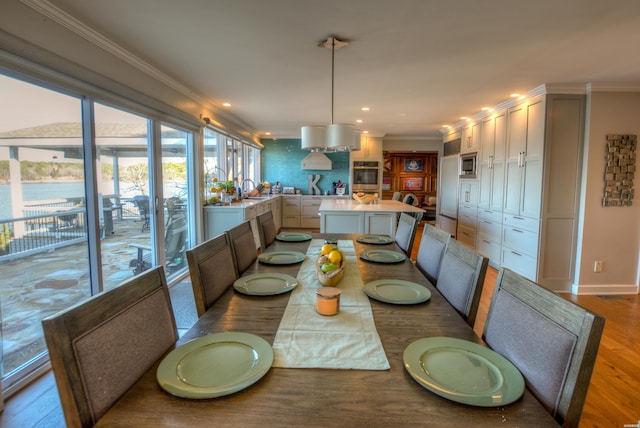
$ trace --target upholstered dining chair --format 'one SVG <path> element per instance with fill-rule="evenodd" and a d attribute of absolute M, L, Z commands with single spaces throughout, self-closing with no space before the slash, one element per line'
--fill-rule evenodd
<path fill-rule="evenodd" d="M 178 334 L 163 267 L 156 267 L 134 277 L 115 288 L 96 295 L 61 312 L 46 318 L 42 323 L 52 366 L 67 426 L 72 427 L 92 427 L 124 393 L 167 352 L 173 347 L 178 338 Z"/>
<path fill-rule="evenodd" d="M 404 212 L 400 214 L 395 236 L 395 241 L 400 248 L 410 257 L 417 227 L 417 220 L 418 219 Z"/>
<path fill-rule="evenodd" d="M 395 191 L 392 196 L 392 200 L 400 201 L 402 198 L 402 193 L 398 191 Z"/>
<path fill-rule="evenodd" d="M 563 427 L 578 427 L 605 322 L 604 317 L 595 314 L 504 267 L 499 272 L 483 335 L 486 342 L 491 348 L 511 361 L 521 372 L 529 389 Z"/>
<path fill-rule="evenodd" d="M 229 287 L 233 284 L 238 277 L 230 244 L 227 235 L 221 234 L 194 247 L 186 252 L 192 286 L 198 317 L 202 316 Z M 234 268 L 224 269 L 225 266 Z"/>
<path fill-rule="evenodd" d="M 246 221 L 225 232 L 228 238 L 234 258 L 237 276 L 241 276 L 244 271 L 254 263 L 257 258 L 257 251 L 256 244 L 250 222 Z"/>
<path fill-rule="evenodd" d="M 421 237 L 416 260 L 416 266 L 427 278 L 433 285 L 437 284 L 442 259 L 448 244 L 452 236 L 445 231 L 427 223 L 424 227 Z"/>
<path fill-rule="evenodd" d="M 474 326 L 476 316 L 481 296 L 488 265 L 488 258 L 482 256 L 454 239 L 450 239 L 443 256 L 436 287 L 449 302 L 465 319 L 470 326 Z"/>
<path fill-rule="evenodd" d="M 261 249 L 263 251 L 272 243 L 274 242 L 277 232 L 271 209 L 257 216 L 256 220 L 258 229 Z"/>

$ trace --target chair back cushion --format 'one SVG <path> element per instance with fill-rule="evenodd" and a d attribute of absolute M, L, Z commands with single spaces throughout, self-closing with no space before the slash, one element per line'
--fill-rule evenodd
<path fill-rule="evenodd" d="M 187 251 L 187 256 L 190 274 L 198 316 L 202 316 L 206 311 L 233 284 L 238 277 L 235 267 L 231 248 L 225 235 L 220 235 Z"/>
<path fill-rule="evenodd" d="M 574 334 L 544 316 L 507 292 L 499 289 L 490 309 L 492 314 L 485 328 L 485 340 L 490 347 L 510 360 L 521 372 L 529 388 L 553 416 L 558 405 L 576 343 L 577 339 Z"/>
<path fill-rule="evenodd" d="M 446 247 L 446 243 L 439 240 L 425 233 L 421 237 L 420 245 L 416 259 L 416 265 L 427 277 L 432 284 L 436 284 L 439 277 L 439 273 L 441 269 L 441 264 Z"/>
<path fill-rule="evenodd" d="M 413 217 L 405 213 L 401 213 L 396 232 L 395 236 L 395 240 L 397 244 L 405 253 L 409 254 L 411 250 L 411 246 L 415 235 L 416 225 L 416 219 Z"/>
<path fill-rule="evenodd" d="M 464 262 L 452 253 L 446 252 L 443 257 L 437 284 L 437 288 L 440 292 L 458 312 L 468 315 L 468 305 L 473 285 L 475 273 L 475 269 Z"/>
<path fill-rule="evenodd" d="M 42 321 L 47 346 L 67 426 L 92 427 L 119 398 L 169 350 L 175 345 L 178 335 L 163 267 L 152 268 L 112 289 L 96 295 Z"/>
<path fill-rule="evenodd" d="M 172 331 L 171 313 L 164 309 L 165 300 L 161 290 L 157 290 L 138 302 L 132 302 L 131 306 L 117 313 L 73 341 L 73 345 L 82 376 L 81 381 L 88 397 L 96 422 L 176 341 Z"/>
<path fill-rule="evenodd" d="M 226 232 L 229 238 L 234 257 L 236 262 L 237 272 L 239 276 L 254 263 L 257 258 L 257 250 L 255 241 L 251 227 L 248 221 L 237 226 Z"/>
<path fill-rule="evenodd" d="M 272 211 L 267 211 L 257 217 L 257 222 L 261 243 L 262 251 L 264 251 L 266 247 L 273 243 L 277 234 L 275 223 L 273 217 Z"/>

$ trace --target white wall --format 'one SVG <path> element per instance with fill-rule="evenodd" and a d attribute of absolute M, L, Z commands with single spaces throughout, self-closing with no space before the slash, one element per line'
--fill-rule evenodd
<path fill-rule="evenodd" d="M 636 192 L 632 207 L 602 207 L 602 201 L 604 186 L 603 180 L 606 161 L 606 134 L 633 134 L 640 135 L 640 92 L 592 92 L 588 97 L 583 186 L 581 240 L 579 244 L 574 293 L 583 294 L 595 293 L 599 294 L 638 293 L 638 275 L 640 255 L 640 195 L 637 191 L 638 183 L 637 172 L 634 181 Z M 595 260 L 602 260 L 604 264 L 603 273 L 593 273 L 593 266 Z"/>

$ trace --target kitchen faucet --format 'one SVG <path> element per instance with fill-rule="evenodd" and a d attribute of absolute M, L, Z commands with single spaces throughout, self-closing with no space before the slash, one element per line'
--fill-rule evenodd
<path fill-rule="evenodd" d="M 242 197 L 245 198 L 247 197 L 247 193 L 255 188 L 255 184 L 253 180 L 249 178 L 245 178 L 247 179 L 243 179 L 240 185 L 240 187 L 242 191 Z M 247 191 L 245 190 L 244 185 L 247 181 L 251 183 L 252 187 Z"/>

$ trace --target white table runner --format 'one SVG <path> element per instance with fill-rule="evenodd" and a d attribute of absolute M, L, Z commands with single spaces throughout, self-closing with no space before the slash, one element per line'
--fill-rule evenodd
<path fill-rule="evenodd" d="M 273 366 L 287 368 L 317 368 L 340 369 L 386 370 L 390 368 L 375 326 L 369 299 L 362 290 L 363 286 L 359 273 L 353 241 L 343 240 L 337 242 L 347 261 L 344 276 L 337 287 L 342 290 L 339 314 L 332 316 L 323 316 L 316 312 L 316 289 L 322 286 L 316 278 L 315 262 L 325 241 L 318 239 L 313 239 L 307 251 L 307 257 L 301 267 L 297 277 L 299 284 L 293 291 L 275 337 L 273 348 L 275 356 Z"/>

